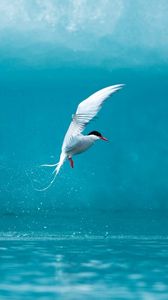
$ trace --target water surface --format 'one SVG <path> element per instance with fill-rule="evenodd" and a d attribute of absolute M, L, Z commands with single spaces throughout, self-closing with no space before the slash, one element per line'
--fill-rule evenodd
<path fill-rule="evenodd" d="M 57 236 L 49 240 L 45 236 L 39 240 L 32 240 L 22 236 L 19 241 L 14 237 L 7 240 L 0 240 L 0 270 L 1 274 L 0 291 L 0 299 L 4 300 L 7 299 L 65 299 L 137 299 L 168 299 L 168 239 L 165 237 L 139 237 L 135 236 L 125 237 L 114 236 L 106 237 L 99 236 L 81 237 L 80 236 L 65 238 Z"/>
<path fill-rule="evenodd" d="M 0 272 L 1 276 L 0 287 L 0 299 L 4 300 L 9 299 L 43 299 L 47 300 L 54 299 L 73 300 L 90 299 L 168 299 L 168 237 L 167 233 L 168 223 L 167 213 L 162 211 L 150 212 L 141 211 L 131 212 L 104 210 L 57 210 L 53 211 L 24 214 L 5 214 L 0 217 Z"/>

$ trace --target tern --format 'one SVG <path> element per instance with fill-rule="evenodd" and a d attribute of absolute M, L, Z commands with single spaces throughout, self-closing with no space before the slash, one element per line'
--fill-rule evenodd
<path fill-rule="evenodd" d="M 52 180 L 48 186 L 42 189 L 36 189 L 39 191 L 43 191 L 48 189 L 53 183 L 55 179 L 61 168 L 66 160 L 69 160 L 71 166 L 73 169 L 74 165 L 73 156 L 84 152 L 94 145 L 96 141 L 100 140 L 107 141 L 107 140 L 100 132 L 95 130 L 85 135 L 82 134 L 87 124 L 97 115 L 101 108 L 104 102 L 114 93 L 122 88 L 125 84 L 117 84 L 102 89 L 96 92 L 80 103 L 77 108 L 76 113 L 72 116 L 72 120 L 66 133 L 63 142 L 59 162 L 56 164 L 49 165 L 47 164 L 40 165 L 43 167 L 55 167 L 53 172 L 54 176 Z"/>

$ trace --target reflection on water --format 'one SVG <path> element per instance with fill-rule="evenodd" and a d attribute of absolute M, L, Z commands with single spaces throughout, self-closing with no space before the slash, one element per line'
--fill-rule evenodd
<path fill-rule="evenodd" d="M 61 239 L 57 238 L 49 240 L 41 239 L 36 241 L 23 239 L 21 240 L 0 240 L 0 272 L 1 276 L 0 287 L 0 299 L 68 299 L 68 300 L 83 299 L 168 299 L 168 240 L 165 238 L 155 238 L 121 237 L 93 238 L 77 238 Z"/>

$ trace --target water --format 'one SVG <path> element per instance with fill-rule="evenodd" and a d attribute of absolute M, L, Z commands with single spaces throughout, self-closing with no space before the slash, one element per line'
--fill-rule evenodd
<path fill-rule="evenodd" d="M 34 241 L 23 237 L 18 240 L 12 239 L 13 240 L 0 241 L 0 270 L 1 274 L 0 291 L 0 297 L 2 300 L 9 299 L 66 299 L 70 300 L 81 299 L 155 299 L 167 299 L 168 295 L 168 289 L 167 285 L 168 277 L 168 238 L 152 238 L 146 237 L 140 238 L 136 236 L 128 237 L 115 237 L 111 236 L 106 238 L 94 236 L 89 237 L 76 237 L 66 238 L 56 237 L 49 240 L 44 237 L 39 240 Z"/>
<path fill-rule="evenodd" d="M 141 212 L 133 213 L 123 211 L 91 210 L 62 210 L 50 212 L 46 215 L 42 213 L 25 215 L 5 215 L 0 218 L 0 271 L 1 275 L 0 290 L 0 299 L 43 299 L 47 300 L 54 299 L 134 299 L 168 299 L 168 289 L 167 285 L 168 275 L 168 239 L 167 232 L 168 224 L 167 213 Z"/>

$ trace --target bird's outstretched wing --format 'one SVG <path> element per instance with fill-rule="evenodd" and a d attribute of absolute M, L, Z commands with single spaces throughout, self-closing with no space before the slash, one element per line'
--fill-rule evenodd
<path fill-rule="evenodd" d="M 65 151 L 66 147 L 70 144 L 74 137 L 79 134 L 84 130 L 86 126 L 97 114 L 100 110 L 104 101 L 108 99 L 113 93 L 121 89 L 124 85 L 122 84 L 119 84 L 111 86 L 102 89 L 93 94 L 83 101 L 78 105 L 76 113 L 73 116 L 72 122 L 71 122 L 64 139 L 62 147 L 62 150 Z"/>

